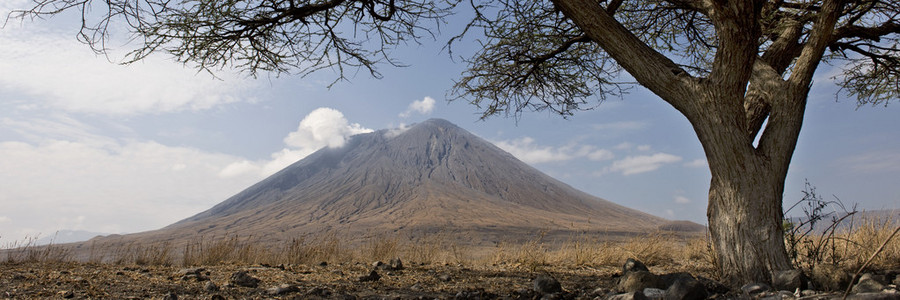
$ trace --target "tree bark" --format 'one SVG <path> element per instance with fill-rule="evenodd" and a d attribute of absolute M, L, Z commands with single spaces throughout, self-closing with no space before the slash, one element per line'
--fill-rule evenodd
<path fill-rule="evenodd" d="M 774 140 L 770 139 L 768 145 L 753 146 L 753 135 L 749 135 L 746 129 L 746 117 L 741 109 L 736 109 L 720 99 L 716 89 L 708 89 L 698 102 L 706 104 L 695 106 L 701 111 L 691 121 L 705 151 L 712 176 L 710 186 L 707 216 L 712 241 L 724 282 L 734 287 L 753 282 L 771 282 L 774 271 L 789 270 L 792 266 L 785 250 L 782 227 L 783 218 L 782 205 L 785 179 L 802 123 L 803 108 L 781 105 L 794 97 L 806 98 L 788 90 L 775 93 L 776 97 L 787 101 L 780 101 L 772 107 L 764 135 L 781 134 L 782 139 Z"/>

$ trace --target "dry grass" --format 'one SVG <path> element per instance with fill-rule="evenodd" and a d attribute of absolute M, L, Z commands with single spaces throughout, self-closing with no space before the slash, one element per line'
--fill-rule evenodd
<path fill-rule="evenodd" d="M 459 243 L 449 235 L 440 233 L 418 238 L 395 236 L 374 236 L 362 244 L 349 245 L 334 235 L 298 238 L 274 247 L 264 247 L 262 243 L 252 237 L 241 238 L 235 237 L 201 239 L 191 244 L 177 246 L 167 243 L 148 245 L 128 244 L 104 255 L 95 255 L 92 248 L 89 261 L 119 264 L 205 266 L 228 264 L 282 264 L 309 265 L 321 263 L 368 263 L 399 258 L 405 262 L 429 265 L 497 266 L 527 271 L 550 270 L 554 268 L 619 268 L 627 258 L 635 258 L 658 270 L 693 272 L 717 279 L 716 257 L 710 248 L 707 237 L 684 237 L 661 232 L 638 236 L 615 242 L 599 240 L 591 236 L 575 236 L 563 242 L 547 242 L 542 233 L 523 243 L 500 243 L 488 248 L 478 248 Z M 855 271 L 888 237 L 898 223 L 893 220 L 866 220 L 832 235 L 808 235 L 797 244 L 798 257 L 795 264 L 808 271 L 816 262 L 834 264 L 848 271 Z M 16 249 L 5 250 L 6 262 L 59 262 L 73 260 L 70 249 L 57 245 L 34 246 L 34 238 L 11 246 Z M 890 241 L 871 264 L 870 269 L 900 269 L 900 238 Z"/>
<path fill-rule="evenodd" d="M 848 271 L 859 269 L 865 262 L 890 235 L 898 225 L 898 221 L 891 219 L 864 219 L 862 220 L 850 220 L 856 223 L 835 231 L 826 235 L 812 235 L 801 237 L 794 247 L 799 256 L 795 260 L 795 266 L 808 270 L 817 264 L 832 264 Z M 895 269 L 900 267 L 900 239 L 894 238 L 887 243 L 883 249 L 870 264 L 870 269 Z"/>

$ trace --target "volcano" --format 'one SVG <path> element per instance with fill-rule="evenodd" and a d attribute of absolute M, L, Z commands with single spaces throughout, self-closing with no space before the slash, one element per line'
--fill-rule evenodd
<path fill-rule="evenodd" d="M 402 234 L 414 237 L 441 232 L 465 234 L 473 244 L 532 237 L 539 232 L 568 236 L 575 234 L 628 235 L 654 231 L 670 223 L 664 219 L 631 209 L 582 192 L 544 174 L 483 139 L 445 120 L 431 119 L 403 129 L 384 130 L 352 136 L 342 147 L 322 149 L 203 212 L 158 230 L 129 235 L 144 241 L 185 241 L 199 237 L 252 236 L 263 241 L 277 241 L 299 236 L 332 232 L 350 240 L 380 234 Z"/>

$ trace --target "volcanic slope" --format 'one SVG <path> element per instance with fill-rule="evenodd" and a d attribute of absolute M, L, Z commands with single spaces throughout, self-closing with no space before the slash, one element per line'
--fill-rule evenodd
<path fill-rule="evenodd" d="M 224 201 L 208 210 L 158 230 L 132 235 L 143 240 L 185 240 L 198 237 L 253 236 L 270 242 L 311 234 L 332 232 L 349 239 L 375 234 L 398 233 L 413 237 L 439 232 L 464 233 L 475 243 L 486 243 L 519 238 L 533 238 L 538 231 L 569 235 L 581 233 L 619 235 L 652 231 L 666 224 L 667 220 L 624 207 L 579 191 L 534 169 L 501 149 L 445 120 L 433 119 L 402 129 L 384 130 L 351 137 L 343 147 L 322 149 Z"/>

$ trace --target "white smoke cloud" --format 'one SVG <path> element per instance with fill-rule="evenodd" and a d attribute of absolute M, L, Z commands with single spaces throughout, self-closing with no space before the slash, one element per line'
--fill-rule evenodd
<path fill-rule="evenodd" d="M 350 136 L 363 133 L 373 132 L 373 129 L 365 128 L 357 123 L 350 123 L 340 111 L 330 108 L 318 108 L 309 113 L 299 124 L 297 130 L 289 133 L 283 140 L 287 147 L 272 154 L 269 160 L 253 162 L 246 160 L 242 160 L 231 164 L 222 169 L 219 175 L 226 178 L 248 173 L 256 173 L 263 177 L 268 176 L 307 156 L 324 147 L 337 148 L 342 147 Z"/>
<path fill-rule="evenodd" d="M 400 114 L 399 117 L 406 118 L 412 115 L 412 113 L 418 113 L 424 115 L 430 114 L 434 109 L 436 103 L 435 99 L 426 96 L 424 99 L 412 102 L 408 107 L 407 110 Z"/>

